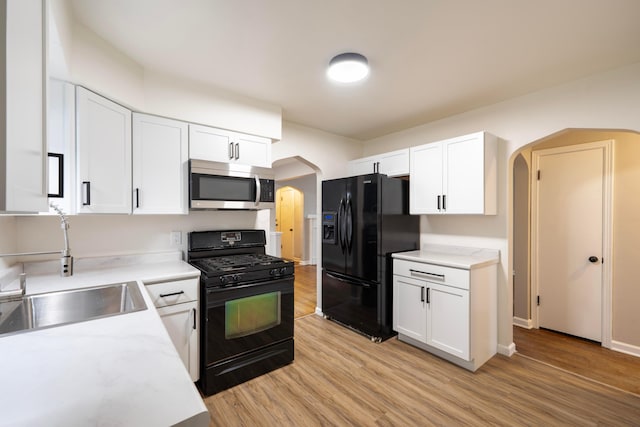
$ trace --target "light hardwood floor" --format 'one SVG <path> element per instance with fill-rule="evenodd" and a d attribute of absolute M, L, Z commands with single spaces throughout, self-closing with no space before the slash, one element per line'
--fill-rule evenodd
<path fill-rule="evenodd" d="M 379 344 L 372 343 L 366 338 L 317 315 L 309 315 L 295 320 L 295 360 L 292 364 L 205 399 L 211 415 L 211 426 L 393 426 L 464 425 L 547 426 L 566 425 L 585 426 L 594 425 L 625 426 L 640 425 L 640 396 L 597 383 L 516 354 L 512 358 L 497 355 L 476 372 L 472 373 L 399 341 L 394 338 Z"/>
<path fill-rule="evenodd" d="M 299 265 L 295 265 L 294 300 L 294 314 L 295 318 L 301 317 L 315 312 L 317 298 L 316 275 L 316 265 L 310 265 L 303 266 Z"/>
<path fill-rule="evenodd" d="M 513 333 L 517 351 L 523 355 L 615 387 L 640 395 L 640 358 L 604 348 L 600 344 L 555 332 L 542 329 L 533 329 L 529 330 L 514 326 Z"/>

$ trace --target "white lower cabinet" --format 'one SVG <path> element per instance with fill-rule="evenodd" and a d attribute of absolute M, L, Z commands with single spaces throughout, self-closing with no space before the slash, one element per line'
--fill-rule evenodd
<path fill-rule="evenodd" d="M 424 282 L 413 279 L 395 275 L 393 279 L 393 295 L 394 299 L 393 310 L 393 329 L 399 333 L 422 342 L 427 342 L 426 332 L 427 322 L 426 285 Z"/>
<path fill-rule="evenodd" d="M 399 339 L 437 355 L 472 371 L 477 369 L 497 352 L 497 269 L 495 264 L 467 270 L 394 258 L 393 285 L 393 325 Z"/>
<path fill-rule="evenodd" d="M 147 283 L 146 287 L 154 303 L 167 331 L 191 378 L 195 383 L 199 378 L 199 303 L 198 299 L 199 285 L 199 278 L 184 280 L 154 283 Z"/>

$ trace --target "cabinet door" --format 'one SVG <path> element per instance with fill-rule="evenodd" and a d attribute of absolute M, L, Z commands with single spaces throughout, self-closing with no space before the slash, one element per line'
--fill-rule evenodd
<path fill-rule="evenodd" d="M 356 176 L 361 175 L 370 174 L 375 172 L 375 167 L 376 161 L 373 157 L 364 158 L 353 160 L 348 162 L 348 172 L 349 176 Z"/>
<path fill-rule="evenodd" d="M 186 123 L 143 114 L 133 114 L 133 214 L 188 214 L 187 191 L 188 127 Z"/>
<path fill-rule="evenodd" d="M 474 134 L 469 136 L 449 141 L 443 143 L 444 169 L 445 173 L 443 185 L 446 198 L 446 213 L 455 214 L 480 214 L 484 213 L 485 178 L 484 173 L 484 145 L 482 134 Z"/>
<path fill-rule="evenodd" d="M 62 188 L 57 189 L 62 191 L 62 197 L 50 197 L 48 201 L 59 207 L 67 214 L 76 214 L 76 175 L 75 100 L 75 86 L 69 83 L 52 79 L 49 83 L 49 93 L 47 117 L 48 125 L 48 135 L 47 148 L 48 152 L 63 155 L 62 162 Z M 50 167 L 49 172 L 49 185 L 59 181 L 58 170 Z M 49 213 L 54 213 L 54 209 L 50 209 Z"/>
<path fill-rule="evenodd" d="M 465 360 L 469 360 L 470 347 L 469 302 L 469 291 L 428 282 L 427 295 L 427 325 L 426 340 L 427 344 Z"/>
<path fill-rule="evenodd" d="M 410 148 L 410 214 L 429 214 L 440 213 L 442 207 L 437 204 L 442 195 L 442 178 L 443 174 L 442 155 L 442 146 L 438 143 L 434 143 Z"/>
<path fill-rule="evenodd" d="M 131 213 L 131 111 L 82 87 L 76 87 L 76 120 L 78 175 L 77 184 L 78 213 Z"/>
<path fill-rule="evenodd" d="M 0 211 L 23 212 L 42 212 L 47 210 L 46 147 L 46 109 L 47 75 L 46 46 L 47 42 L 46 21 L 46 3 L 41 0 L 7 0 L 0 6 L 4 9 L 1 28 L 3 43 L 1 58 L 3 71 L 0 75 L 3 95 L 0 100 L 3 105 L 0 117 L 0 149 L 2 153 L 0 169 Z"/>
<path fill-rule="evenodd" d="M 210 127 L 189 124 L 189 158 L 194 159 L 222 162 L 229 162 L 233 160 L 234 156 L 234 149 L 233 132 L 223 130 Z"/>
<path fill-rule="evenodd" d="M 198 310 L 198 302 L 194 302 L 178 304 L 159 308 L 157 310 L 172 341 L 186 368 L 194 382 L 199 379 L 199 364 L 198 331 L 199 327 Z"/>
<path fill-rule="evenodd" d="M 393 329 L 399 333 L 424 343 L 427 343 L 426 332 L 427 325 L 426 314 L 426 282 L 394 275 L 393 282 Z"/>
<path fill-rule="evenodd" d="M 254 166 L 270 168 L 272 166 L 271 157 L 271 141 L 267 138 L 260 137 L 242 134 L 237 134 L 234 136 L 235 144 L 234 159 L 236 163 L 239 163 Z"/>
<path fill-rule="evenodd" d="M 404 176 L 408 175 L 410 171 L 409 154 L 409 149 L 405 149 L 381 154 L 379 157 L 379 163 L 378 172 L 391 177 L 398 176 Z"/>

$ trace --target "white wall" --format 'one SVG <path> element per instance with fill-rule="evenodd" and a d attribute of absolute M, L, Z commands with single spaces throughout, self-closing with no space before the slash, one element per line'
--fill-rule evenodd
<path fill-rule="evenodd" d="M 69 238 L 72 255 L 77 258 L 123 254 L 134 254 L 182 250 L 186 247 L 187 241 L 186 233 L 190 231 L 217 229 L 229 229 L 254 228 L 267 230 L 267 239 L 271 220 L 269 210 L 262 211 L 198 211 L 185 215 L 77 215 L 69 217 Z M 18 216 L 13 224 L 9 223 L 0 230 L 12 230 L 17 237 L 16 250 L 20 252 L 59 250 L 63 248 L 63 234 L 60 228 L 60 222 L 57 216 Z M 183 231 L 183 246 L 171 246 L 169 235 L 173 231 Z M 53 260 L 55 256 L 43 258 Z"/>
<path fill-rule="evenodd" d="M 0 215 L 0 254 L 15 253 L 17 252 L 16 243 L 16 224 L 15 217 L 12 216 Z M 0 271 L 1 271 L 15 262 L 12 258 L 0 258 Z"/>
<path fill-rule="evenodd" d="M 512 343 L 512 312 L 513 296 L 510 273 L 512 268 L 509 241 L 511 234 L 511 198 L 513 153 L 523 146 L 567 128 L 588 128 L 640 130 L 640 64 L 635 64 L 534 93 L 371 140 L 364 144 L 364 155 L 371 155 L 483 130 L 487 131 L 499 137 L 499 204 L 498 215 L 493 217 L 448 217 L 422 216 L 421 221 L 421 242 L 461 245 L 499 249 L 501 253 L 501 259 L 499 283 L 499 342 L 502 351 L 506 351 Z"/>

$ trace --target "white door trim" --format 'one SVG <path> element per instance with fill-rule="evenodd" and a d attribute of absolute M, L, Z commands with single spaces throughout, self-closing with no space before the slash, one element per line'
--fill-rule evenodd
<path fill-rule="evenodd" d="M 603 170 L 603 242 L 602 255 L 603 259 L 602 282 L 602 346 L 608 348 L 612 347 L 612 275 L 613 189 L 613 172 L 614 140 L 609 140 L 601 141 L 554 148 L 532 151 L 531 188 L 531 298 L 531 311 L 532 321 L 535 328 L 539 328 L 539 318 L 537 302 L 537 296 L 539 292 L 538 273 L 539 263 L 538 254 L 538 184 L 537 173 L 541 156 L 546 155 L 580 151 L 597 148 L 603 149 L 603 157 L 604 161 Z"/>

